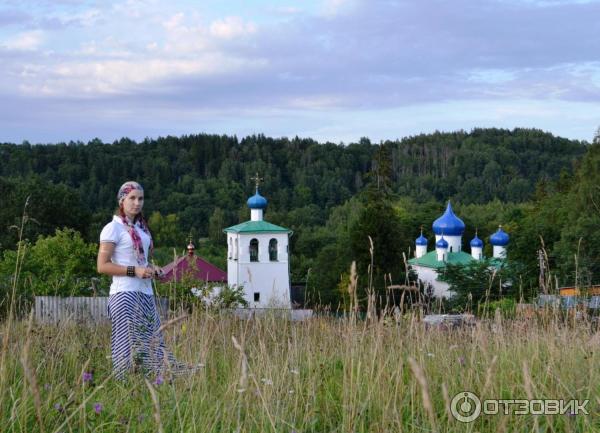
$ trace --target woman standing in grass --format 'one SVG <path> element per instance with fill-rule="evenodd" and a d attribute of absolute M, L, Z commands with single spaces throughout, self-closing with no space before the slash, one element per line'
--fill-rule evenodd
<path fill-rule="evenodd" d="M 112 324 L 111 343 L 113 370 L 116 378 L 124 379 L 126 372 L 132 369 L 135 363 L 141 363 L 146 375 L 158 374 L 166 368 L 175 374 L 194 370 L 176 361 L 173 355 L 166 350 L 160 327 L 160 320 L 156 308 L 152 285 L 152 278 L 161 277 L 163 272 L 149 263 L 148 254 L 152 252 L 153 247 L 152 236 L 142 213 L 144 201 L 144 191 L 140 184 L 131 180 L 122 185 L 117 195 L 118 210 L 112 221 L 105 226 L 100 235 L 100 246 L 97 261 L 97 272 L 113 276 L 113 280 L 110 289 L 108 305 L 108 313 Z"/>

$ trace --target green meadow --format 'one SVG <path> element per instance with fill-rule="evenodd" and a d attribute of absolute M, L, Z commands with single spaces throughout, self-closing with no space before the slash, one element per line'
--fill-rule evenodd
<path fill-rule="evenodd" d="M 40 325 L 28 320 L 6 320 L 2 325 L 0 424 L 4 433 L 52 432 L 452 432 L 600 432 L 600 351 L 600 339 L 588 322 L 563 321 L 555 317 L 503 320 L 499 315 L 494 319 L 476 321 L 474 326 L 456 329 L 427 328 L 416 314 L 367 320 L 319 316 L 297 323 L 270 315 L 244 321 L 224 312 L 212 313 L 198 309 L 164 327 L 167 344 L 184 362 L 205 364 L 199 372 L 185 377 L 146 377 L 140 372 L 133 372 L 125 383 L 111 378 L 110 325 L 92 326 L 66 322 L 56 326 Z M 587 414 L 517 415 L 512 407 L 509 414 L 482 414 L 474 422 L 462 423 L 453 418 L 450 408 L 454 395 L 469 390 L 481 399 L 588 399 Z"/>

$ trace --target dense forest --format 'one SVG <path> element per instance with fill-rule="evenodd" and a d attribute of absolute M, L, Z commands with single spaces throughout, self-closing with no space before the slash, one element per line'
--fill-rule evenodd
<path fill-rule="evenodd" d="M 451 200 L 457 213 L 466 222 L 465 245 L 477 229 L 486 238 L 501 223 L 512 236 L 508 255 L 521 263 L 519 280 L 529 294 L 536 289 L 538 254 L 542 238 L 552 267 L 563 282 L 572 284 L 574 277 L 592 282 L 599 271 L 592 240 L 598 236 L 592 229 L 600 215 L 596 205 L 598 145 L 565 139 L 536 129 L 476 129 L 470 132 L 434 133 L 374 144 L 365 138 L 350 144 L 319 143 L 310 139 L 271 138 L 260 135 L 246 137 L 201 135 L 147 139 L 139 143 L 126 139 L 107 144 L 98 140 L 52 144 L 0 143 L 0 252 L 4 254 L 5 268 L 0 262 L 0 272 L 6 272 L 18 240 L 18 230 L 27 197 L 28 222 L 23 232 L 34 253 L 38 241 L 46 241 L 64 227 L 85 244 L 94 244 L 103 225 L 108 221 L 116 205 L 115 193 L 125 180 L 136 179 L 146 187 L 145 211 L 158 246 L 156 259 L 160 264 L 171 260 L 173 248 L 182 250 L 190 233 L 199 245 L 199 253 L 220 266 L 225 268 L 225 244 L 222 229 L 250 218 L 245 201 L 255 191 L 251 177 L 257 173 L 262 177 L 261 192 L 269 201 L 265 219 L 295 230 L 292 239 L 292 280 L 305 283 L 317 301 L 328 303 L 338 303 L 351 261 L 357 259 L 359 275 L 366 275 L 369 250 L 368 235 L 374 240 L 374 270 L 377 281 L 387 278 L 398 281 L 406 278 L 402 254 L 410 255 L 421 224 L 431 239 L 431 222 L 442 213 L 446 201 Z M 580 253 L 576 270 L 573 256 Z"/>

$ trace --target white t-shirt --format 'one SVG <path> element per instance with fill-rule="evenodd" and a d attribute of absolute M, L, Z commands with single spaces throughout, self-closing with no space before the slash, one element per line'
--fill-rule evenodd
<path fill-rule="evenodd" d="M 127 226 L 124 224 L 119 216 L 114 216 L 112 221 L 105 226 L 101 232 L 100 237 L 100 242 L 109 242 L 115 244 L 115 248 L 110 262 L 123 266 L 147 266 L 147 259 L 151 238 L 140 227 L 137 222 L 134 227 L 141 239 L 144 252 L 145 263 L 141 265 L 137 262 L 133 247 L 133 242 Z M 113 276 L 113 281 L 110 288 L 110 295 L 120 292 L 133 291 L 139 291 L 145 294 L 153 295 L 153 292 L 151 279 L 142 279 L 137 277 L 119 276 Z"/>

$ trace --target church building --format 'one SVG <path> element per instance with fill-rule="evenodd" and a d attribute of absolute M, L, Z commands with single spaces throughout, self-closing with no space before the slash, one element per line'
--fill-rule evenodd
<path fill-rule="evenodd" d="M 418 275 L 419 280 L 426 285 L 430 285 L 433 290 L 433 296 L 447 298 L 452 295 L 448 284 L 437 279 L 440 272 L 447 264 L 467 264 L 475 260 L 483 260 L 483 250 L 484 244 L 477 234 L 470 242 L 470 254 L 462 251 L 462 238 L 465 228 L 464 222 L 455 215 L 449 201 L 446 210 L 442 216 L 433 222 L 432 228 L 435 235 L 435 249 L 428 252 L 428 241 L 422 234 L 415 240 L 415 257 L 408 262 Z M 496 232 L 490 236 L 490 242 L 493 247 L 493 258 L 497 261 L 503 260 L 506 256 L 506 247 L 509 242 L 509 236 L 500 226 Z"/>
<path fill-rule="evenodd" d="M 224 229 L 227 236 L 228 253 L 227 268 L 227 281 L 230 286 L 243 287 L 246 300 L 250 308 L 291 308 L 289 260 L 289 241 L 292 231 L 263 220 L 263 213 L 267 206 L 267 201 L 259 192 L 258 175 L 256 181 L 256 194 L 248 199 L 247 204 L 250 209 L 251 219 L 243 223 Z"/>

